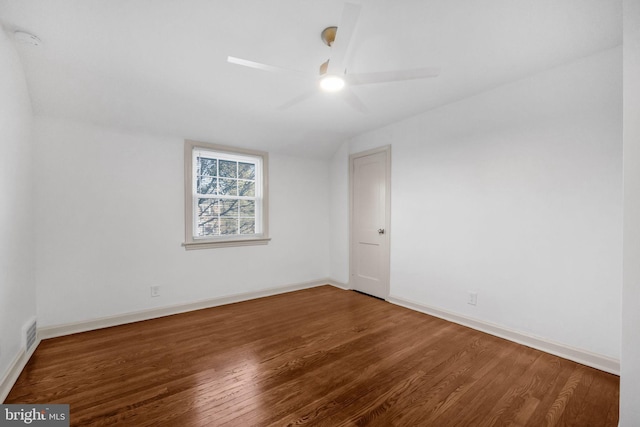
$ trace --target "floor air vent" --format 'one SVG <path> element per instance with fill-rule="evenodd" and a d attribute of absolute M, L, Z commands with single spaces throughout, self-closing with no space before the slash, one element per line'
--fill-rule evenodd
<path fill-rule="evenodd" d="M 28 353 L 36 341 L 37 329 L 37 323 L 34 319 L 31 323 L 29 323 L 25 330 L 25 351 Z"/>

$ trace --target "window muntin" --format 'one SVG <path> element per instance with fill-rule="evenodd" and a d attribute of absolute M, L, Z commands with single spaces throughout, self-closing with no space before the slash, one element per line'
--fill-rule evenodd
<path fill-rule="evenodd" d="M 193 182 L 194 186 L 194 230 L 193 235 L 194 239 L 239 235 L 252 235 L 261 234 L 261 222 L 259 213 L 261 205 L 261 184 L 260 179 L 262 162 L 260 157 L 237 155 L 194 148 L 193 152 L 194 176 Z"/>
<path fill-rule="evenodd" d="M 184 247 L 209 247 L 238 244 L 266 244 L 268 240 L 266 229 L 266 165 L 267 157 L 266 153 L 238 150 L 228 147 L 223 147 L 185 141 L 185 155 L 190 154 L 189 163 L 184 165 L 188 171 L 188 181 L 187 185 L 189 197 L 187 201 L 186 213 L 189 227 Z"/>

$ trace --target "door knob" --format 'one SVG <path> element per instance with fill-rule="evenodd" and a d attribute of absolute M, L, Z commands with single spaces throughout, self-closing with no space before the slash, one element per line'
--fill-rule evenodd
<path fill-rule="evenodd" d="M 378 233 L 381 235 L 385 233 L 385 230 L 381 228 L 382 229 L 378 229 Z"/>

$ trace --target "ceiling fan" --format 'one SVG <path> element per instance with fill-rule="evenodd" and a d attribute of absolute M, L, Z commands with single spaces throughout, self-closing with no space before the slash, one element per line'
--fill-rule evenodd
<path fill-rule="evenodd" d="M 364 104 L 351 89 L 352 86 L 392 82 L 437 77 L 441 70 L 436 67 L 429 67 L 380 72 L 358 73 L 347 73 L 345 63 L 350 47 L 350 43 L 358 21 L 361 5 L 347 2 L 344 7 L 339 25 L 325 28 L 321 33 L 321 40 L 332 49 L 329 59 L 320 65 L 319 76 L 312 75 L 297 71 L 230 56 L 226 59 L 230 63 L 266 71 L 281 73 L 300 78 L 313 78 L 318 79 L 320 88 L 326 92 L 343 92 L 344 100 L 355 109 L 363 113 L 369 112 Z M 301 95 L 281 105 L 278 109 L 286 109 L 313 96 L 317 92 L 313 91 Z"/>

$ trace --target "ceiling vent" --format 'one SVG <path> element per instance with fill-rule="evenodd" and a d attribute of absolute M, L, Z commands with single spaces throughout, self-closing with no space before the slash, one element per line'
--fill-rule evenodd
<path fill-rule="evenodd" d="M 25 351 L 27 354 L 31 350 L 37 339 L 37 323 L 35 318 L 32 318 L 23 328 L 23 335 Z"/>

